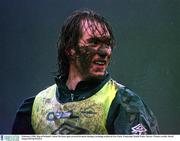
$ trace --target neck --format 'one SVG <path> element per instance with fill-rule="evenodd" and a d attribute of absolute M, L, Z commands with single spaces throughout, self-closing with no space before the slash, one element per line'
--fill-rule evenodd
<path fill-rule="evenodd" d="M 83 78 L 79 73 L 75 67 L 71 66 L 70 66 L 68 78 L 66 82 L 66 84 L 70 91 L 71 90 L 75 90 L 78 83 L 83 80 Z"/>

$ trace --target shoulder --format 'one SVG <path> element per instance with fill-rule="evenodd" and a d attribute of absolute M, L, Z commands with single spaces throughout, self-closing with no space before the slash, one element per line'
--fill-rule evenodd
<path fill-rule="evenodd" d="M 46 102 L 48 102 L 52 100 L 56 95 L 56 92 L 57 86 L 58 85 L 54 84 L 50 86 L 38 93 L 35 97 L 32 108 L 32 113 L 33 115 L 34 111 L 38 111 L 39 108 L 45 106 L 46 106 Z"/>
<path fill-rule="evenodd" d="M 47 95 L 48 97 L 49 93 L 50 93 L 54 92 L 56 89 L 56 85 L 53 85 L 45 89 L 36 95 L 28 98 L 24 100 L 23 101 L 20 105 L 20 106 L 17 111 L 16 114 L 12 128 L 12 133 L 15 134 L 32 134 L 34 133 L 31 123 L 31 118 L 33 106 L 37 98 L 38 97 L 43 98 L 40 96 L 44 96 Z"/>
<path fill-rule="evenodd" d="M 142 99 L 134 92 L 130 89 L 124 85 L 119 83 L 114 80 L 111 80 L 112 82 L 115 86 L 117 90 L 116 97 L 114 98 L 118 99 L 119 102 L 123 103 L 127 103 L 142 101 Z"/>
<path fill-rule="evenodd" d="M 40 92 L 36 95 L 36 98 L 43 97 L 51 97 L 53 93 L 54 94 L 56 91 L 57 85 L 55 84 L 52 85 L 46 88 Z"/>
<path fill-rule="evenodd" d="M 136 101 L 141 101 L 142 100 L 135 92 L 130 89 L 126 87 L 121 87 L 118 91 L 118 92 L 121 97 L 121 101 L 126 103 L 131 102 L 135 100 Z"/>
<path fill-rule="evenodd" d="M 20 113 L 26 113 L 31 112 L 32 107 L 35 97 L 36 96 L 32 96 L 32 97 L 27 98 L 24 100 L 23 101 L 20 106 L 17 112 Z"/>
<path fill-rule="evenodd" d="M 118 90 L 117 95 L 117 97 L 122 107 L 123 107 L 128 111 L 126 112 L 131 112 L 129 113 L 133 112 L 133 113 L 135 112 L 140 113 L 138 112 L 143 113 L 144 113 L 148 107 L 145 104 L 142 98 L 137 94 L 130 89 L 126 87 L 122 87 Z"/>
<path fill-rule="evenodd" d="M 117 91 L 116 96 L 115 98 L 119 100 L 117 101 L 124 103 L 128 103 L 136 101 L 136 102 L 141 101 L 143 100 L 134 92 L 129 88 L 126 86 L 112 79 L 111 78 L 109 82 L 113 85 L 114 85 Z"/>
<path fill-rule="evenodd" d="M 134 130 L 138 126 L 142 127 L 147 130 L 146 131 L 147 134 L 155 134 L 159 133 L 159 129 L 158 124 L 156 118 L 154 114 L 150 108 L 144 101 L 141 97 L 140 97 L 134 92 L 128 88 L 127 87 L 123 87 L 125 88 L 119 89 L 118 96 L 119 94 L 119 100 L 121 108 L 121 110 L 123 110 L 129 118 L 130 123 L 132 127 L 131 129 Z"/>
<path fill-rule="evenodd" d="M 32 107 L 34 102 L 35 96 L 31 97 L 30 97 L 24 100 L 20 106 L 17 112 L 16 113 L 16 114 L 12 128 L 12 134 L 32 134 L 34 133 L 32 128 L 31 125 L 31 117 Z"/>
<path fill-rule="evenodd" d="M 40 92 L 36 95 L 31 97 L 29 97 L 23 100 L 23 101 L 20 105 L 19 109 L 18 109 L 17 113 L 26 113 L 31 112 L 32 108 L 34 102 L 37 97 L 41 97 L 45 95 L 49 96 L 47 95 L 49 94 L 56 91 L 56 84 L 53 85 L 48 87 Z"/>
<path fill-rule="evenodd" d="M 144 107 L 145 109 L 144 103 L 142 99 L 143 98 L 140 98 L 137 94 L 127 87 L 125 85 L 121 84 L 114 80 L 111 80 L 113 84 L 116 88 L 116 96 L 115 96 L 113 101 L 112 104 L 113 110 L 116 106 L 117 109 L 120 105 L 121 109 L 124 109 L 126 112 L 131 113 L 131 112 L 134 113 L 138 113 L 142 111 L 143 109 Z"/>

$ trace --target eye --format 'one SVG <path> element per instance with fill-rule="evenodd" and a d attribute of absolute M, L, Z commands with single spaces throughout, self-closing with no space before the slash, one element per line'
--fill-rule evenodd
<path fill-rule="evenodd" d="M 103 41 L 104 43 L 105 44 L 109 46 L 112 46 L 113 44 L 112 40 L 109 38 L 108 38 Z"/>
<path fill-rule="evenodd" d="M 97 46 L 100 42 L 98 39 L 91 39 L 93 40 L 89 41 L 88 46 L 93 47 Z"/>

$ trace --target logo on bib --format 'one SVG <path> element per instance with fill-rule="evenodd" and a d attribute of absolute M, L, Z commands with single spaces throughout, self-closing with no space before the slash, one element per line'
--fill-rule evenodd
<path fill-rule="evenodd" d="M 131 128 L 132 129 L 131 133 L 134 134 L 140 135 L 147 134 L 147 132 L 146 134 L 147 130 L 141 123 Z"/>
<path fill-rule="evenodd" d="M 79 118 L 79 116 L 74 115 L 72 110 L 68 111 L 62 112 L 49 112 L 47 115 L 47 120 L 50 121 L 54 121 L 60 119 L 65 119 L 70 118 L 68 119 L 75 118 Z"/>
<path fill-rule="evenodd" d="M 88 130 L 81 128 L 77 126 L 73 125 L 69 123 L 62 123 L 64 124 L 60 125 L 60 127 L 51 133 L 54 134 L 87 134 L 90 132 Z"/>

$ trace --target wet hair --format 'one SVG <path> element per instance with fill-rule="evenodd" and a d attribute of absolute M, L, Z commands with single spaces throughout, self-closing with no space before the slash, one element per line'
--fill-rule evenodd
<path fill-rule="evenodd" d="M 114 42 L 114 38 L 111 27 L 110 26 L 104 17 L 91 10 L 80 10 L 82 11 L 77 11 L 73 12 L 71 16 L 69 16 L 62 27 L 60 35 L 57 43 L 58 51 L 58 77 L 63 77 L 66 79 L 67 79 L 69 71 L 69 57 L 66 52 L 70 49 L 75 49 L 76 51 L 79 46 L 78 45 L 79 40 L 82 36 L 82 31 L 83 23 L 85 23 L 81 21 L 87 21 L 88 25 L 93 24 L 93 26 L 92 30 L 96 30 L 99 31 L 97 25 L 97 23 L 101 25 L 102 28 L 104 33 L 102 34 L 109 32 L 112 44 L 113 47 Z"/>

